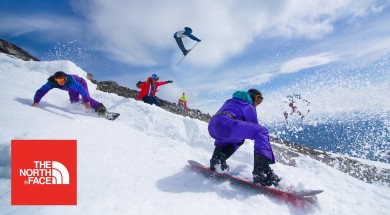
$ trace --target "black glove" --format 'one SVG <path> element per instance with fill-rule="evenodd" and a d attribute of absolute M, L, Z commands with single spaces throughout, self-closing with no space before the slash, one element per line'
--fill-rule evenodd
<path fill-rule="evenodd" d="M 197 42 L 201 42 L 200 38 L 199 40 L 198 38 Z"/>
<path fill-rule="evenodd" d="M 167 84 L 173 83 L 173 81 L 171 80 L 166 81 Z"/>
<path fill-rule="evenodd" d="M 137 88 L 139 88 L 139 87 L 143 82 L 142 81 L 138 81 L 136 85 Z"/>

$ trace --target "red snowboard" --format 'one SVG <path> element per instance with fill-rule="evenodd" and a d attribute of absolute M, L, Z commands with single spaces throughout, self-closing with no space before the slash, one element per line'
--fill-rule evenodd
<path fill-rule="evenodd" d="M 286 201 L 295 205 L 301 205 L 304 201 L 308 201 L 312 200 L 318 194 L 323 192 L 323 190 L 301 190 L 285 189 L 277 187 L 275 188 L 273 187 L 263 186 L 259 184 L 256 184 L 251 181 L 236 177 L 231 175 L 227 173 L 213 171 L 201 164 L 196 161 L 188 160 L 188 162 L 194 170 L 196 170 L 208 176 L 215 177 L 228 180 L 235 185 L 241 185 L 257 189 L 263 193 L 267 194 L 278 199 Z"/>

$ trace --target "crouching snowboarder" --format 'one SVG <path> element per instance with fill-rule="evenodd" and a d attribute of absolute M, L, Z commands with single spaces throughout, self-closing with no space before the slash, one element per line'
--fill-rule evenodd
<path fill-rule="evenodd" d="M 211 117 L 208 128 L 209 133 L 212 138 L 215 139 L 215 148 L 210 163 L 210 169 L 215 170 L 216 165 L 220 165 L 221 170 L 228 170 L 229 166 L 226 164 L 226 160 L 244 143 L 245 139 L 249 139 L 254 140 L 254 160 L 253 179 L 255 183 L 258 183 L 264 186 L 278 185 L 278 183 L 281 179 L 276 175 L 270 167 L 269 164 L 274 164 L 275 160 L 269 139 L 268 129 L 260 125 L 257 118 L 256 107 L 264 100 L 262 95 L 257 89 L 251 89 L 246 92 L 244 91 L 238 91 L 233 94 L 233 98 L 226 101 L 216 114 Z"/>
<path fill-rule="evenodd" d="M 155 95 L 159 86 L 173 83 L 173 81 L 171 80 L 158 82 L 159 78 L 159 76 L 155 74 L 151 75 L 153 76 L 148 77 L 146 81 L 144 82 L 138 81 L 136 85 L 140 90 L 137 100 L 141 100 L 151 105 L 155 104 L 156 106 L 160 106 L 161 103 L 158 97 L 156 96 Z"/>
<path fill-rule="evenodd" d="M 79 96 L 81 95 L 82 101 L 87 109 L 93 108 L 99 115 L 104 116 L 106 115 L 107 111 L 106 107 L 101 103 L 97 101 L 90 97 L 86 81 L 82 78 L 76 75 L 69 75 L 62 71 L 57 71 L 54 75 L 49 77 L 47 83 L 37 90 L 34 97 L 34 102 L 32 106 L 36 107 L 41 100 L 51 89 L 56 88 L 63 90 L 68 91 L 69 97 L 71 103 L 76 103 L 80 100 Z"/>

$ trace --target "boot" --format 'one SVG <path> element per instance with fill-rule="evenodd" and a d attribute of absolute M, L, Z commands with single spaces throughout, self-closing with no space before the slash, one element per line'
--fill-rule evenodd
<path fill-rule="evenodd" d="M 277 186 L 281 178 L 278 177 L 269 166 L 269 159 L 262 155 L 254 153 L 254 162 L 253 179 L 254 183 L 258 183 L 264 186 L 269 186 L 273 185 Z"/>
<path fill-rule="evenodd" d="M 227 166 L 226 161 L 222 161 L 216 158 L 212 158 L 210 161 L 210 168 L 213 172 L 214 171 L 216 170 L 215 166 L 218 165 L 220 165 L 221 170 L 224 171 L 226 170 L 227 171 L 230 169 L 228 165 Z"/>
<path fill-rule="evenodd" d="M 230 169 L 228 165 L 226 164 L 226 160 L 235 152 L 234 145 L 228 145 L 226 146 L 216 146 L 213 153 L 212 157 L 210 161 L 210 169 L 214 171 L 215 171 L 215 167 L 216 165 L 220 165 L 221 170 L 224 171 L 226 170 L 227 171 Z"/>

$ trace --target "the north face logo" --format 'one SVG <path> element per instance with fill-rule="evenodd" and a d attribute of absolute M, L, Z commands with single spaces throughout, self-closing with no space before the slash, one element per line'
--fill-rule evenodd
<path fill-rule="evenodd" d="M 69 173 L 66 167 L 62 164 L 58 162 L 54 161 L 34 161 L 35 167 L 34 169 L 20 169 L 19 174 L 19 176 L 26 177 L 28 178 L 24 181 L 24 184 L 60 184 L 69 184 Z"/>
<path fill-rule="evenodd" d="M 77 140 L 12 140 L 11 145 L 11 205 L 77 205 Z"/>

